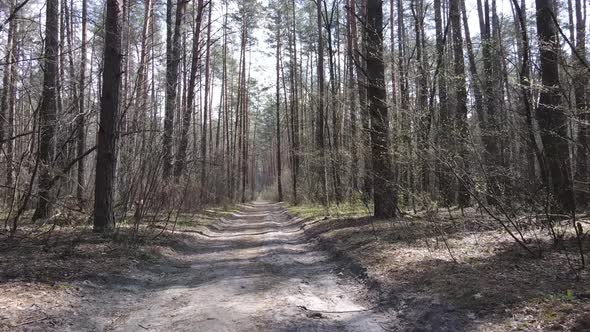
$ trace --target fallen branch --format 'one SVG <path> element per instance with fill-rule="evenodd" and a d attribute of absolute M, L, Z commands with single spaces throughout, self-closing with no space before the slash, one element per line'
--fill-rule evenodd
<path fill-rule="evenodd" d="M 17 328 L 18 327 L 34 323 L 39 322 L 46 320 L 50 318 L 50 316 L 45 316 L 45 317 L 37 319 L 27 321 L 20 323 L 16 325 L 11 326 Z"/>

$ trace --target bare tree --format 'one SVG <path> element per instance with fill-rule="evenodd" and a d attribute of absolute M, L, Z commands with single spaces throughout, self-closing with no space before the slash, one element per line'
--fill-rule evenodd
<path fill-rule="evenodd" d="M 171 24 L 172 0 L 167 0 L 167 24 L 168 28 L 167 35 L 166 80 L 166 96 L 164 124 L 163 143 L 163 174 L 166 179 L 170 175 L 173 165 L 172 139 L 174 126 L 174 115 L 176 107 L 176 98 L 178 82 L 178 68 L 180 61 L 180 32 L 185 8 L 188 0 L 177 0 L 174 29 L 172 33 L 171 28 Z"/>
<path fill-rule="evenodd" d="M 78 157 L 82 156 L 86 149 L 86 103 L 86 77 L 87 43 L 87 15 L 88 0 L 82 0 L 82 10 L 81 17 L 82 21 L 81 34 L 82 41 L 80 57 L 79 91 L 78 98 L 78 102 L 77 135 L 77 146 L 76 150 Z M 85 174 L 85 162 L 83 157 L 79 159 L 77 169 L 77 178 L 76 195 L 79 205 L 84 205 Z"/>
<path fill-rule="evenodd" d="M 317 162 L 316 172 L 321 188 L 321 195 L 320 200 L 325 207 L 328 203 L 327 196 L 327 184 L 325 158 L 324 129 L 325 118 L 324 101 L 324 85 L 325 81 L 324 76 L 324 43 L 322 17 L 322 0 L 316 0 L 317 16 L 317 30 L 318 34 L 317 51 L 317 64 L 318 96 L 316 122 L 317 120 L 315 138 L 317 151 L 316 155 L 317 157 L 316 164 Z"/>
<path fill-rule="evenodd" d="M 187 87 L 187 104 L 185 109 L 183 115 L 180 139 L 174 171 L 175 178 L 181 176 L 184 170 L 185 166 L 188 144 L 188 134 L 191 122 L 192 115 L 195 96 L 195 89 L 197 76 L 199 69 L 199 62 L 200 56 L 199 52 L 200 48 L 200 38 L 202 18 L 204 9 L 204 1 L 202 0 L 197 1 L 195 25 L 193 35 L 192 57 L 190 71 L 189 83 Z"/>
<path fill-rule="evenodd" d="M 459 162 L 462 169 L 467 169 L 467 162 L 468 158 L 466 148 L 468 135 L 467 120 L 467 96 L 465 74 L 463 46 L 463 41 L 461 27 L 461 22 L 459 6 L 460 0 L 450 0 L 449 5 L 449 11 L 450 19 L 453 35 L 454 71 L 454 82 L 456 103 L 455 118 L 455 129 L 457 137 L 456 143 L 458 151 Z M 470 196 L 467 189 L 463 183 L 460 183 L 458 191 L 458 204 L 463 207 L 469 205 Z"/>
<path fill-rule="evenodd" d="M 107 0 L 105 26 L 104 68 L 103 73 L 101 102 L 97 149 L 95 187 L 94 222 L 94 232 L 109 232 L 114 226 L 114 187 L 117 156 L 116 149 L 116 133 L 120 102 L 119 98 L 122 76 L 122 58 L 121 47 L 123 0 Z"/>
<path fill-rule="evenodd" d="M 59 0 L 48 0 L 46 8 L 46 38 L 44 51 L 45 65 L 44 71 L 42 99 L 39 114 L 39 139 L 38 162 L 41 164 L 39 180 L 38 203 L 33 218 L 35 220 L 48 217 L 50 212 L 51 204 L 51 180 L 52 176 L 51 172 L 54 156 L 54 146 L 57 105 L 57 89 L 59 36 L 58 32 L 59 22 Z"/>
<path fill-rule="evenodd" d="M 281 45 L 281 20 L 282 16 L 278 9 L 275 17 L 276 35 L 276 105 L 276 128 L 277 150 L 276 158 L 277 168 L 277 180 L 278 200 L 283 202 L 283 195 L 281 174 L 281 145 L 280 112 L 280 67 Z"/>
<path fill-rule="evenodd" d="M 575 0 L 576 26 L 576 51 L 578 55 L 573 57 L 576 64 L 576 73 L 574 83 L 575 102 L 578 114 L 578 141 L 576 165 L 576 186 L 578 187 L 576 201 L 583 206 L 590 203 L 590 111 L 588 103 L 588 85 L 590 70 L 587 66 L 586 35 L 586 21 L 585 12 L 586 8 L 582 9 L 583 0 Z"/>
<path fill-rule="evenodd" d="M 545 183 L 555 202 L 554 209 L 560 212 L 570 212 L 574 208 L 574 204 L 571 179 L 571 162 L 568 145 L 567 122 L 567 117 L 561 106 L 561 95 L 559 89 L 559 50 L 558 32 L 553 20 L 555 16 L 553 9 L 553 4 L 551 0 L 536 0 L 537 16 L 537 28 L 539 39 L 541 80 L 543 88 L 540 94 L 539 101 L 536 112 L 537 119 L 541 133 L 544 163 L 547 168 L 543 170 Z"/>
<path fill-rule="evenodd" d="M 375 186 L 374 191 L 374 216 L 381 218 L 395 217 L 397 213 L 397 198 L 392 181 L 393 175 L 389 153 L 389 124 L 388 109 L 386 103 L 385 74 L 385 66 L 383 60 L 383 0 L 367 0 L 367 13 L 366 17 L 367 31 L 367 97 L 369 110 L 371 117 L 371 148 Z"/>

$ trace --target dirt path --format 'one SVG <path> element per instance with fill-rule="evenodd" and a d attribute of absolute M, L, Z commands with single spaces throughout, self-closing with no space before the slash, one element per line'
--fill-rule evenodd
<path fill-rule="evenodd" d="M 378 312 L 362 299 L 366 292 L 362 285 L 337 275 L 335 264 L 330 261 L 327 255 L 306 242 L 298 224 L 291 219 L 280 205 L 260 202 L 242 206 L 240 211 L 225 219 L 196 238 L 199 243 L 188 256 L 184 266 L 160 266 L 160 278 L 151 283 L 140 285 L 127 284 L 125 289 L 112 292 L 110 297 L 127 296 L 118 306 L 124 308 L 116 317 L 98 317 L 95 322 L 108 322 L 103 329 L 111 331 L 361 331 L 382 331 L 389 329 L 384 314 Z"/>

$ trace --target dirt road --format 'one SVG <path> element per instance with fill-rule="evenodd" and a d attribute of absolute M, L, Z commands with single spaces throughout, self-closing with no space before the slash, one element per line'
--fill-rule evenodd
<path fill-rule="evenodd" d="M 187 246 L 188 258 L 183 266 L 159 266 L 160 276 L 156 281 L 142 285 L 127 283 L 123 290 L 112 292 L 111 297 L 127 293 L 125 302 L 119 302 L 119 307 L 125 308 L 114 318 L 102 318 L 105 330 L 114 331 L 381 331 L 389 329 L 384 314 L 378 312 L 365 298 L 366 291 L 361 284 L 339 275 L 336 266 L 325 253 L 307 243 L 299 224 L 288 216 L 284 208 L 276 204 L 258 202 L 242 206 L 239 212 L 234 213 L 195 237 L 196 244 Z"/>

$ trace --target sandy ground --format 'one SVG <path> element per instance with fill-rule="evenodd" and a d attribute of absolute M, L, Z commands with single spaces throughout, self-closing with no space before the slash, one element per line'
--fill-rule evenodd
<path fill-rule="evenodd" d="M 276 204 L 256 202 L 241 207 L 239 211 L 195 235 L 193 242 L 189 240 L 183 248 L 182 259 L 167 263 L 156 264 L 148 274 L 139 270 L 127 277 L 114 279 L 104 276 L 103 283 L 86 280 L 84 287 L 95 287 L 96 291 L 85 296 L 88 300 L 79 304 L 80 317 L 71 321 L 65 329 L 73 331 L 90 330 L 121 331 L 388 331 L 393 325 L 392 316 L 381 310 L 370 300 L 362 284 L 343 275 L 325 253 L 306 241 L 299 223 L 288 216 L 284 208 Z"/>
<path fill-rule="evenodd" d="M 328 218 L 312 217 L 302 223 L 308 238 L 319 240 L 322 248 L 353 274 L 361 276 L 367 285 L 380 295 L 382 306 L 392 308 L 390 317 L 395 317 L 399 322 L 388 329 L 394 331 L 443 331 L 454 332 L 555 331 L 590 332 L 590 277 L 588 268 L 574 272 L 573 267 L 580 267 L 577 241 L 566 235 L 556 248 L 547 230 L 530 227 L 523 235 L 533 250 L 541 250 L 543 259 L 534 258 L 514 242 L 505 231 L 498 229 L 498 223 L 490 218 L 484 218 L 472 208 L 464 214 L 455 209 L 452 220 L 446 212 L 438 214 L 434 221 L 419 215 L 389 220 L 379 220 L 363 217 Z M 590 248 L 590 240 L 587 236 L 582 248 Z"/>
<path fill-rule="evenodd" d="M 540 240 L 531 244 L 543 249 L 543 259 L 532 258 L 503 232 L 474 212 L 461 218 L 438 215 L 435 228 L 431 221 L 418 217 L 393 220 L 375 220 L 364 217 L 325 218 L 320 216 L 302 218 L 291 206 L 289 213 L 282 205 L 259 202 L 241 206 L 232 213 L 222 210 L 209 210 L 178 223 L 175 233 L 159 222 L 144 228 L 136 242 L 123 230 L 105 238 L 89 230 L 68 227 L 42 233 L 24 233 L 11 243 L 0 244 L 0 331 L 400 331 L 494 332 L 515 331 L 590 331 L 590 278 L 586 269 L 574 274 L 570 264 L 575 264 L 576 245 L 568 240 L 556 249 L 542 231 L 531 229 L 527 237 Z M 584 248 L 590 247 L 587 239 Z"/>

